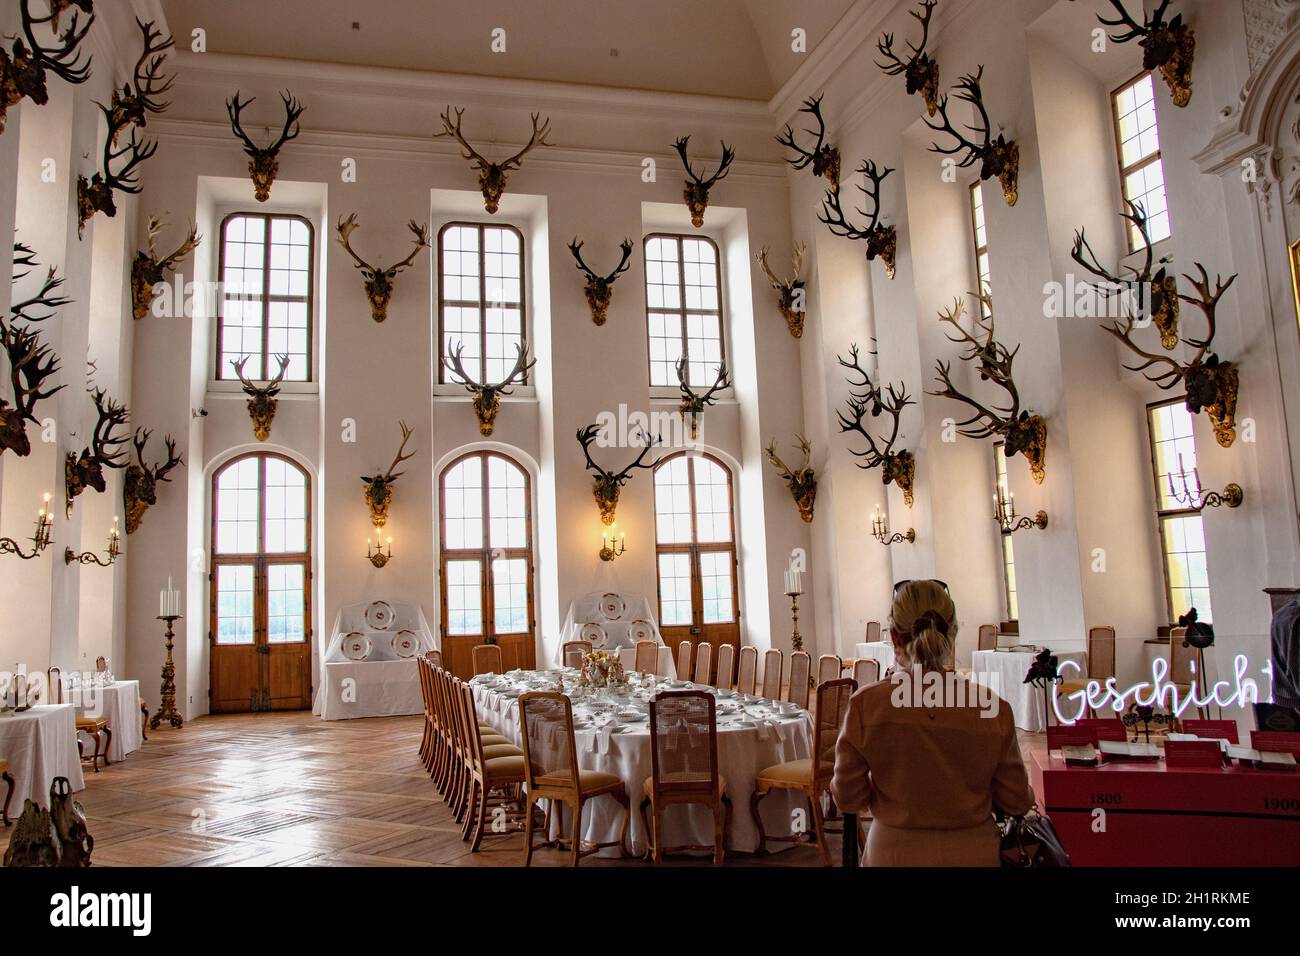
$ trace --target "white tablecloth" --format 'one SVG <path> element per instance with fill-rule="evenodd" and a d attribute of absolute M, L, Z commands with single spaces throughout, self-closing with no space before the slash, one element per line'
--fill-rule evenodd
<path fill-rule="evenodd" d="M 0 756 L 9 761 L 9 772 L 16 782 L 10 809 L 11 816 L 16 819 L 22 811 L 25 799 L 29 798 L 48 809 L 50 785 L 55 777 L 62 776 L 67 778 L 73 791 L 84 790 L 85 782 L 76 744 L 75 725 L 75 707 L 71 704 L 37 705 L 26 712 L 0 717 Z M 0 802 L 5 798 L 0 787 Z"/>
<path fill-rule="evenodd" d="M 324 679 L 320 716 L 326 720 L 420 714 L 424 712 L 416 659 L 396 661 L 348 662 L 328 662 L 323 665 Z"/>
<path fill-rule="evenodd" d="M 83 687 L 65 693 L 75 695 L 77 716 L 102 716 L 107 718 L 112 735 L 108 756 L 110 762 L 118 762 L 141 747 L 143 742 L 142 715 L 138 680 L 124 681 L 120 680 L 103 687 Z M 93 741 L 86 741 L 88 755 L 93 747 Z"/>
<path fill-rule="evenodd" d="M 756 773 L 772 765 L 811 756 L 813 725 L 808 713 L 800 710 L 794 719 L 763 721 L 753 728 L 730 726 L 730 718 L 720 718 L 717 734 L 719 773 L 726 781 L 732 807 L 728 848 L 752 853 L 758 846 L 758 835 L 749 810 Z M 576 730 L 575 737 L 580 768 L 614 773 L 623 780 L 631 802 L 632 814 L 629 838 L 634 854 L 643 852 L 647 844 L 639 813 L 644 781 L 651 775 L 651 753 L 648 723 L 625 724 L 623 732 L 606 734 L 596 730 Z M 713 817 L 703 805 L 672 808 L 665 817 L 665 846 L 713 844 Z M 480 718 L 517 743 L 522 741 L 517 699 L 475 683 L 474 692 Z M 583 838 L 595 842 L 617 841 L 622 827 L 622 807 L 612 798 L 600 797 L 584 807 Z M 807 801 L 795 791 L 773 790 L 760 806 L 765 829 L 770 836 L 789 836 L 794 809 L 807 810 Z M 586 712 L 582 702 L 574 705 L 575 722 Z M 768 843 L 769 851 L 789 848 L 792 844 Z M 604 856 L 619 856 L 617 847 L 601 851 Z M 566 815 L 564 832 L 567 836 L 571 822 Z"/>
<path fill-rule="evenodd" d="M 880 664 L 880 671 L 883 678 L 888 669 L 894 665 L 895 657 L 894 647 L 891 641 L 871 642 L 855 644 L 855 658 L 877 660 Z"/>
<path fill-rule="evenodd" d="M 991 689 L 1010 704 L 1014 715 L 1016 727 L 1031 732 L 1044 732 L 1047 726 L 1044 695 L 1041 688 L 1024 682 L 1026 675 L 1034 661 L 1035 651 L 1009 651 L 977 650 L 972 652 L 972 675 L 975 680 Z M 1066 660 L 1072 660 L 1083 666 L 1085 655 L 1082 651 L 1054 652 L 1059 664 Z"/>

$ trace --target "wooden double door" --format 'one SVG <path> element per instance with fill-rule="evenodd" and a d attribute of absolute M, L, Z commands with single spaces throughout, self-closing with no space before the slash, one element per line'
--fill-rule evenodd
<path fill-rule="evenodd" d="M 312 705 L 311 617 L 310 487 L 307 474 L 291 460 L 273 454 L 255 454 L 233 460 L 214 475 L 210 626 L 210 671 L 209 710 L 214 713 L 306 709 Z"/>

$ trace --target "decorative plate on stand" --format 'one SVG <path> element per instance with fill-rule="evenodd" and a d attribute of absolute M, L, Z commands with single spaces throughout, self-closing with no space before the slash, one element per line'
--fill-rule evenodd
<path fill-rule="evenodd" d="M 626 611 L 626 605 L 622 597 L 616 593 L 610 592 L 602 595 L 600 602 L 600 611 L 607 620 L 619 620 Z"/>
<path fill-rule="evenodd" d="M 628 628 L 628 638 L 634 642 L 649 640 L 655 640 L 654 628 L 647 622 L 642 620 L 634 620 L 629 623 Z"/>
<path fill-rule="evenodd" d="M 416 633 L 409 629 L 401 629 L 393 637 L 390 643 L 393 651 L 399 658 L 408 659 L 415 656 L 419 648 L 419 642 Z"/>
<path fill-rule="evenodd" d="M 604 627 L 597 623 L 593 622 L 584 625 L 581 631 L 581 639 L 590 642 L 594 649 L 602 649 L 605 645 L 607 636 Z"/>
<path fill-rule="evenodd" d="M 362 661 L 367 659 L 371 651 L 371 641 L 366 635 L 360 632 L 352 632 L 345 636 L 342 645 L 342 651 L 349 660 L 356 661 Z"/>
<path fill-rule="evenodd" d="M 388 629 L 392 624 L 395 618 L 393 608 L 385 601 L 373 601 L 366 609 L 364 617 L 367 625 L 373 629 L 382 631 Z"/>

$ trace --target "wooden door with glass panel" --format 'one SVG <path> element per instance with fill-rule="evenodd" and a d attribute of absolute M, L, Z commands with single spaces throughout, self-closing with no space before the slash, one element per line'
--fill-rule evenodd
<path fill-rule="evenodd" d="M 674 651 L 683 640 L 713 644 L 711 681 L 715 676 L 718 646 L 724 643 L 739 647 L 739 614 L 737 596 L 737 569 L 731 473 L 721 461 L 707 454 L 682 453 L 662 459 L 654 473 L 659 621 L 664 640 Z"/>
<path fill-rule="evenodd" d="M 481 643 L 500 645 L 504 669 L 535 667 L 533 596 L 532 592 L 531 507 L 529 479 L 525 470 L 507 456 L 489 452 L 477 452 L 459 458 L 446 468 L 441 478 L 440 591 L 442 649 L 446 667 L 463 679 L 472 676 L 472 648 Z"/>
<path fill-rule="evenodd" d="M 210 709 L 212 713 L 303 709 L 311 707 L 310 538 L 310 483 L 307 474 L 292 461 L 274 454 L 255 454 L 233 460 L 218 471 L 213 478 L 213 508 L 210 643 Z"/>

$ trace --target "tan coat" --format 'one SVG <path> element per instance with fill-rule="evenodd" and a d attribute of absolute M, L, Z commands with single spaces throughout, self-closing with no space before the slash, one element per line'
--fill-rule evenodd
<path fill-rule="evenodd" d="M 873 820 L 863 861 L 870 865 L 997 865 L 998 834 L 991 820 L 994 805 L 1011 815 L 1022 815 L 1033 806 L 1034 797 L 1020 753 L 1010 705 L 998 697 L 995 716 L 984 716 L 977 706 L 898 706 L 892 699 L 896 687 L 887 680 L 863 688 L 854 695 L 836 749 L 836 762 L 831 789 L 837 805 L 847 812 L 870 810 Z"/>

